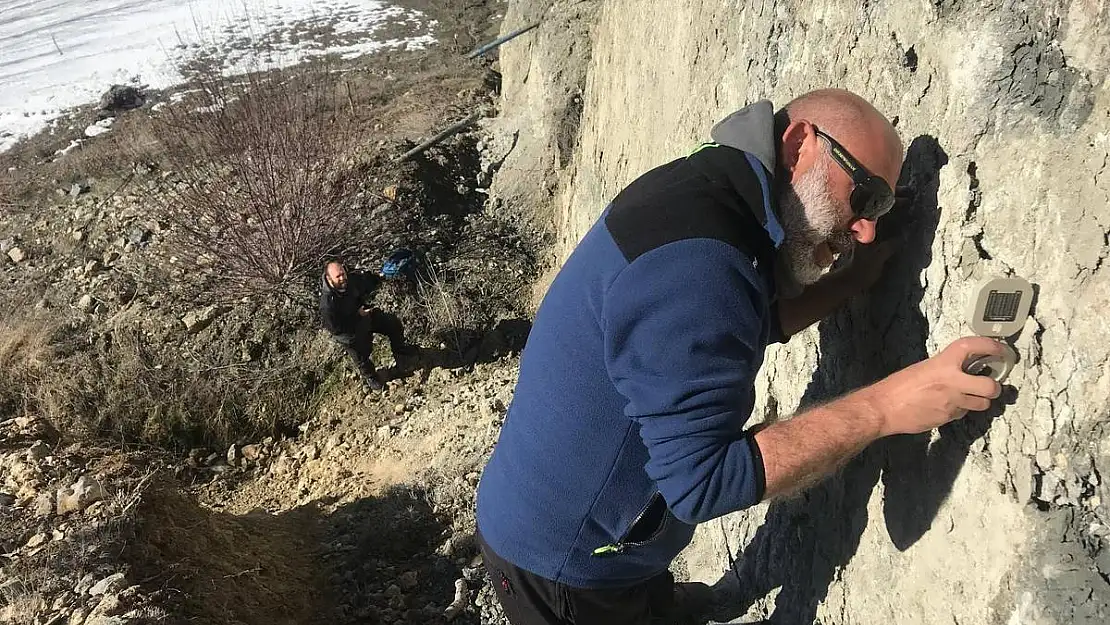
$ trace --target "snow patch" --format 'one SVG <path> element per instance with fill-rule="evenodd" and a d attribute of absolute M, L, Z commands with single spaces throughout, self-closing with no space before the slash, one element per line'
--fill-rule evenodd
<path fill-rule="evenodd" d="M 331 53 L 349 59 L 384 49 L 418 49 L 435 42 L 430 33 L 435 24 L 419 11 L 395 7 L 376 0 L 119 0 L 0 0 L 0 83 L 6 87 L 0 92 L 0 153 L 20 139 L 39 132 L 71 108 L 96 101 L 113 84 L 145 84 L 157 90 L 184 82 L 183 68 L 192 62 L 212 62 L 224 76 L 288 66 Z M 388 25 L 411 36 L 385 39 L 379 32 Z"/>
<path fill-rule="evenodd" d="M 116 118 L 110 117 L 98 121 L 95 123 L 87 127 L 84 131 L 85 136 L 91 138 L 107 133 L 114 122 Z"/>

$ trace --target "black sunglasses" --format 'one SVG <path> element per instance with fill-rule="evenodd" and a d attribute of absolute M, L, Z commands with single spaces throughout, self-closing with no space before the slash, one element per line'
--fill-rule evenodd
<path fill-rule="evenodd" d="M 895 195 L 885 180 L 872 174 L 842 146 L 829 135 L 814 127 L 815 134 L 828 142 L 833 160 L 850 176 L 854 185 L 850 198 L 850 203 L 855 217 L 873 221 L 889 212 L 895 202 Z"/>

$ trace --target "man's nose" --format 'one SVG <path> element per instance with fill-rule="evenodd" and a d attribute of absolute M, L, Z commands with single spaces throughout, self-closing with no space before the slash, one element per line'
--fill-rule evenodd
<path fill-rule="evenodd" d="M 853 221 L 850 227 L 853 237 L 859 244 L 869 244 L 874 241 L 876 234 L 876 221 L 860 218 Z"/>

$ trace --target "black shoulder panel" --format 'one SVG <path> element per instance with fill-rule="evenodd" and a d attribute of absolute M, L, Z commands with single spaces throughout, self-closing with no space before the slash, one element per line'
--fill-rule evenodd
<path fill-rule="evenodd" d="M 628 263 L 654 249 L 675 241 L 696 238 L 706 238 L 720 240 L 748 254 L 763 257 L 771 252 L 771 242 L 761 223 L 764 212 L 760 181 L 740 152 L 726 148 L 710 148 L 647 172 L 621 192 L 613 202 L 606 219 L 606 226 Z"/>

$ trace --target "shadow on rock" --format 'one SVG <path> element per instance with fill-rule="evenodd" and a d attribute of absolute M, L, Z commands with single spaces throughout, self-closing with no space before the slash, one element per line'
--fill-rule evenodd
<path fill-rule="evenodd" d="M 466 328 L 453 328 L 441 331 L 439 337 L 442 347 L 431 349 L 422 347 L 415 357 L 402 361 L 386 373 L 392 378 L 404 377 L 420 371 L 425 383 L 432 369 L 438 368 L 453 369 L 473 366 L 474 364 L 494 362 L 506 356 L 518 354 L 523 348 L 531 329 L 531 320 L 514 318 L 501 320 L 493 329 L 483 333 Z"/>
<path fill-rule="evenodd" d="M 899 550 L 909 548 L 928 531 L 965 462 L 972 444 L 986 434 L 992 415 L 973 415 L 940 429 L 940 437 L 932 441 L 929 434 L 888 438 L 871 446 L 836 475 L 796 497 L 776 502 L 732 571 L 714 586 L 726 605 L 715 617 L 722 621 L 744 615 L 759 600 L 781 587 L 769 623 L 812 623 L 838 572 L 853 559 L 869 520 L 867 505 L 880 478 L 883 482 L 883 511 L 889 536 Z M 931 250 L 941 210 L 938 204 L 939 171 L 949 159 L 934 137 L 920 135 L 910 145 L 900 183 L 916 189 L 915 203 L 907 210 L 895 211 L 879 222 L 880 239 L 896 237 L 903 243 L 874 291 L 819 324 L 820 348 L 819 364 L 802 400 L 803 407 L 828 400 L 928 357 L 926 342 L 930 327 L 921 310 L 923 273 L 932 261 Z"/>
<path fill-rule="evenodd" d="M 443 611 L 454 596 L 454 581 L 464 575 L 454 559 L 436 552 L 450 534 L 446 524 L 436 517 L 423 491 L 397 486 L 377 497 L 360 499 L 331 509 L 331 502 L 320 501 L 278 514 L 257 510 L 241 516 L 208 510 L 170 488 L 145 500 L 140 527 L 125 554 L 143 588 L 155 589 L 159 602 L 180 622 L 228 625 L 399 623 L 444 623 Z M 477 624 L 477 616 L 465 612 L 453 623 Z M 470 556 L 457 547 L 450 556 Z"/>

